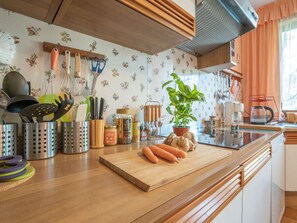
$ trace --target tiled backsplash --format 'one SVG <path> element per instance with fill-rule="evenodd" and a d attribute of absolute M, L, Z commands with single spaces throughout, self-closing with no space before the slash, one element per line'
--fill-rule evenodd
<path fill-rule="evenodd" d="M 107 59 L 107 64 L 104 71 L 98 78 L 96 88 L 97 96 L 102 97 L 106 100 L 105 112 L 104 116 L 109 124 L 112 120 L 113 116 L 117 108 L 126 107 L 130 107 L 134 113 L 140 110 L 139 115 L 141 120 L 142 114 L 141 107 L 147 101 L 151 100 L 158 101 L 165 105 L 169 103 L 166 91 L 162 89 L 162 83 L 169 79 L 169 76 L 173 71 L 182 76 L 185 81 L 189 84 L 197 84 L 199 90 L 205 94 L 206 98 L 206 103 L 197 103 L 194 109 L 199 120 L 210 115 L 220 114 L 214 96 L 215 91 L 218 87 L 217 75 L 204 73 L 196 69 L 197 58 L 178 49 L 171 49 L 155 55 L 150 55 L 83 34 L 57 26 L 48 24 L 22 15 L 5 10 L 0 8 L 0 30 L 8 32 L 14 37 L 16 45 L 16 54 L 12 65 L 9 67 L 0 66 L 0 73 L 1 83 L 4 76 L 10 70 L 18 70 L 32 85 L 32 94 L 37 97 L 41 95 L 45 88 L 47 75 L 50 68 L 50 53 L 43 52 L 42 45 L 44 41 L 63 45 L 83 50 L 87 50 L 106 55 Z M 63 66 L 64 56 L 60 56 L 59 58 L 56 76 L 53 83 L 55 93 L 60 93 L 64 91 L 63 87 L 64 71 Z M 92 79 L 91 72 L 88 70 L 85 74 L 85 79 L 78 79 L 72 83 L 72 92 L 77 95 L 83 90 L 86 80 L 91 87 Z M 164 123 L 167 124 L 170 118 L 165 112 L 165 106 L 163 106 Z M 75 97 L 76 104 L 86 101 L 83 97 L 79 95 Z M 237 100 L 241 100 L 241 90 L 233 97 Z M 73 76 L 74 61 L 72 59 L 71 64 Z"/>

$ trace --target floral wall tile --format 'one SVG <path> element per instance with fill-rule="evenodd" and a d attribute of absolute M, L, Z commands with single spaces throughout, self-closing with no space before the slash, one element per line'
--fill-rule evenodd
<path fill-rule="evenodd" d="M 113 118 L 117 108 L 127 107 L 131 108 L 132 113 L 138 112 L 143 114 L 142 106 L 149 100 L 159 101 L 163 106 L 164 125 L 168 124 L 170 117 L 166 112 L 165 108 L 169 101 L 166 91 L 162 88 L 162 84 L 169 79 L 172 72 L 179 73 L 189 86 L 197 83 L 199 90 L 206 94 L 206 103 L 196 103 L 193 109 L 199 121 L 211 115 L 216 115 L 220 116 L 221 112 L 220 101 L 217 101 L 214 96 L 215 91 L 220 87 L 217 80 L 217 75 L 204 73 L 196 69 L 197 67 L 197 61 L 196 57 L 175 48 L 164 51 L 154 55 L 150 55 L 99 39 L 57 26 L 48 24 L 16 13 L 9 13 L 8 15 L 6 10 L 0 8 L 0 13 L 1 29 L 11 34 L 14 38 L 16 43 L 16 55 L 10 67 L 0 67 L 0 83 L 6 73 L 12 70 L 18 70 L 32 84 L 32 95 L 38 97 L 43 94 L 48 83 L 48 73 L 50 69 L 50 54 L 43 51 L 43 41 L 62 44 L 75 48 L 102 54 L 108 59 L 105 69 L 98 77 L 96 85 L 96 96 L 105 98 L 106 103 L 104 109 L 104 116 L 108 124 L 113 122 Z M 71 59 L 71 68 L 70 81 L 65 83 L 66 78 L 64 56 L 60 55 L 55 73 L 55 77 L 53 80 L 54 93 L 72 92 L 78 95 L 75 98 L 77 104 L 84 103 L 85 99 L 82 95 L 86 82 L 91 89 L 93 79 L 93 73 L 88 69 L 84 72 L 84 77 L 80 79 L 73 81 L 74 71 L 74 58 Z M 232 98 L 241 101 L 242 96 L 241 90 Z M 144 117 L 140 113 L 139 117 Z"/>

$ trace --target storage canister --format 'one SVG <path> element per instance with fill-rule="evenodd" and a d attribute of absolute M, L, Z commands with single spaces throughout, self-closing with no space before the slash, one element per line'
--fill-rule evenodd
<path fill-rule="evenodd" d="M 23 123 L 23 150 L 25 159 L 29 160 L 33 160 L 44 159 L 52 157 L 56 155 L 57 151 L 57 122 L 42 122 L 40 123 Z"/>
<path fill-rule="evenodd" d="M 132 142 L 132 117 L 130 109 L 117 109 L 116 112 L 116 120 L 118 139 L 118 144 L 128 144 Z"/>
<path fill-rule="evenodd" d="M 104 133 L 104 145 L 116 145 L 117 143 L 117 127 L 115 126 L 105 126 Z"/>
<path fill-rule="evenodd" d="M 89 122 L 87 121 L 82 121 L 80 122 L 62 122 L 62 131 L 61 138 L 62 148 L 62 152 L 68 154 L 87 152 L 88 151 L 90 146 L 89 139 Z"/>

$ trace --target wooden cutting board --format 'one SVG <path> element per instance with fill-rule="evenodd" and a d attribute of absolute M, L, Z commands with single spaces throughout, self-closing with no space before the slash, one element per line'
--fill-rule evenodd
<path fill-rule="evenodd" d="M 153 164 L 142 154 L 141 150 L 135 150 L 124 152 L 100 156 L 99 161 L 126 179 L 140 188 L 145 191 L 150 191 L 180 178 L 214 163 L 231 155 L 232 151 L 227 151 L 223 149 L 206 146 L 199 144 L 198 148 L 194 151 L 188 152 L 186 159 L 182 160 L 178 163 L 171 163 L 159 158 L 159 162 L 157 164 Z"/>

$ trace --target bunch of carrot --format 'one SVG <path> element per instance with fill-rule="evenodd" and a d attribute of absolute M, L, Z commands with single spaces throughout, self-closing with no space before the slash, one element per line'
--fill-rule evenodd
<path fill-rule="evenodd" d="M 171 146 L 164 144 L 157 144 L 157 145 L 146 147 L 142 149 L 143 154 L 153 163 L 157 163 L 158 161 L 158 160 L 157 156 L 167 160 L 171 162 L 178 162 L 178 159 L 176 158 L 186 158 L 186 152 L 183 151 Z"/>

